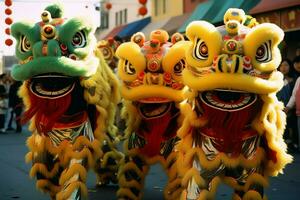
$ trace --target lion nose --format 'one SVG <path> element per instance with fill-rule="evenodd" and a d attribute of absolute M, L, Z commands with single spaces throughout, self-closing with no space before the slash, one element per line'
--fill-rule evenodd
<path fill-rule="evenodd" d="M 46 41 L 41 41 L 35 44 L 33 48 L 33 55 L 36 59 L 36 57 L 53 56 L 61 56 L 61 50 L 59 44 L 56 40 L 44 40 Z"/>
<path fill-rule="evenodd" d="M 147 73 L 146 76 L 146 83 L 149 85 L 163 85 L 163 74 L 159 73 Z"/>

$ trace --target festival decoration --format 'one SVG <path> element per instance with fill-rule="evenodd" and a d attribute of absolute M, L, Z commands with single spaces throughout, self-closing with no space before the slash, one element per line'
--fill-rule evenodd
<path fill-rule="evenodd" d="M 108 11 L 109 10 L 112 8 L 112 4 L 109 2 L 108 1 L 105 5 L 105 7 Z"/>
<path fill-rule="evenodd" d="M 13 23 L 13 21 L 11 17 L 8 16 L 12 14 L 12 10 L 9 7 L 12 6 L 12 1 L 10 0 L 5 0 L 4 4 L 8 7 L 5 9 L 5 15 L 7 15 L 7 17 L 5 19 L 5 24 L 9 26 Z M 7 46 L 11 46 L 13 44 L 13 40 L 9 38 L 8 37 L 5 41 L 5 45 Z M 8 27 L 5 29 L 5 33 L 8 35 L 10 35 L 10 27 Z"/>

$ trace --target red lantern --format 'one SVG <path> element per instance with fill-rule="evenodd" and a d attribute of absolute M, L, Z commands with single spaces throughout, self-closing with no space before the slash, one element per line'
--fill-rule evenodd
<path fill-rule="evenodd" d="M 6 34 L 9 35 L 10 35 L 10 28 L 6 28 L 5 31 Z"/>
<path fill-rule="evenodd" d="M 141 6 L 143 7 L 140 7 L 138 11 L 139 15 L 142 15 L 143 16 L 147 14 L 147 12 L 148 12 L 146 7 L 145 6 Z"/>
<path fill-rule="evenodd" d="M 5 0 L 5 5 L 9 7 L 10 6 L 12 5 L 12 0 Z"/>
<path fill-rule="evenodd" d="M 147 2 L 147 0 L 139 0 L 139 3 L 145 5 Z"/>
<path fill-rule="evenodd" d="M 5 22 L 7 25 L 11 25 L 13 21 L 11 18 L 7 17 L 5 20 Z"/>
<path fill-rule="evenodd" d="M 107 2 L 105 6 L 107 10 L 110 10 L 112 8 L 112 4 L 108 2 L 108 4 Z"/>
<path fill-rule="evenodd" d="M 10 39 L 6 39 L 5 42 L 5 43 L 7 46 L 11 46 L 13 43 L 14 42 Z"/>
<path fill-rule="evenodd" d="M 12 14 L 12 10 L 10 8 L 6 8 L 5 11 L 6 16 L 7 15 L 11 15 Z"/>

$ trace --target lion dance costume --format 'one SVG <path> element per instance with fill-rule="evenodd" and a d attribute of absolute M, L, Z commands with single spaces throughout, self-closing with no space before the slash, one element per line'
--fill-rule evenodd
<path fill-rule="evenodd" d="M 180 199 L 194 200 L 214 199 L 218 183 L 223 182 L 231 186 L 234 190 L 233 199 L 238 200 L 254 200 L 265 199 L 264 189 L 268 184 L 268 177 L 281 173 L 286 164 L 292 162 L 292 157 L 286 153 L 286 146 L 282 137 L 285 124 L 285 116 L 282 103 L 278 101 L 275 94 L 283 86 L 283 78 L 280 72 L 276 71 L 281 59 L 278 45 L 283 38 L 283 31 L 274 24 L 266 23 L 257 25 L 252 28 L 244 26 L 245 14 L 243 10 L 237 9 L 228 9 L 224 16 L 224 26 L 216 27 L 206 21 L 196 21 L 189 24 L 186 30 L 186 34 L 191 43 L 186 53 L 187 67 L 183 72 L 183 81 L 192 91 L 186 103 L 182 105 L 182 111 L 185 115 L 184 122 L 178 133 L 181 140 L 177 147 L 179 152 L 178 167 L 183 177 L 182 182 L 184 189 Z"/>
<path fill-rule="evenodd" d="M 171 200 L 180 195 L 181 190 L 180 181 L 177 176 L 175 164 L 176 154 L 174 147 L 179 139 L 176 135 L 177 130 L 180 126 L 180 113 L 178 103 L 183 100 L 184 85 L 182 83 L 182 71 L 185 66 L 185 62 L 184 55 L 186 43 L 181 35 L 177 33 L 172 37 L 171 42 L 168 42 L 169 36 L 167 32 L 163 30 L 157 30 L 151 32 L 149 41 L 145 41 L 145 35 L 141 32 L 134 34 L 131 38 L 131 42 L 124 43 L 119 46 L 115 54 L 119 57 L 118 74 L 122 82 L 121 94 L 124 99 L 123 104 L 122 117 L 126 120 L 125 141 L 124 145 L 125 153 L 125 157 L 118 174 L 119 184 L 120 188 L 117 193 L 118 199 L 137 200 L 142 198 L 142 191 L 145 178 L 151 164 L 160 162 L 166 171 L 169 179 L 164 194 L 165 198 Z"/>
<path fill-rule="evenodd" d="M 105 60 L 112 70 L 114 70 L 117 66 L 118 60 L 115 54 L 116 49 L 117 49 L 120 44 L 120 43 L 113 38 L 111 37 L 110 37 L 106 40 L 100 40 L 97 44 L 97 49 L 98 47 L 101 51 L 103 55 Z"/>
<path fill-rule="evenodd" d="M 64 200 L 69 199 L 78 199 L 87 194 L 85 182 L 87 168 L 94 168 L 99 172 L 98 182 L 105 180 L 111 175 L 117 175 L 112 171 L 117 169 L 116 162 L 122 156 L 110 147 L 117 128 L 113 124 L 115 108 L 119 98 L 117 80 L 109 68 L 100 52 L 96 50 L 96 41 L 93 35 L 94 29 L 90 22 L 82 18 L 76 18 L 68 19 L 62 18 L 62 8 L 56 4 L 47 7 L 41 16 L 42 21 L 37 23 L 19 22 L 12 25 L 12 35 L 17 39 L 16 55 L 20 61 L 12 70 L 12 76 L 17 80 L 24 81 L 19 93 L 23 99 L 27 110 L 24 114 L 23 121 L 31 120 L 29 129 L 33 132 L 27 141 L 30 151 L 26 156 L 26 161 L 32 161 L 33 165 L 29 175 L 37 177 L 37 187 L 43 191 L 49 193 L 52 199 Z"/>

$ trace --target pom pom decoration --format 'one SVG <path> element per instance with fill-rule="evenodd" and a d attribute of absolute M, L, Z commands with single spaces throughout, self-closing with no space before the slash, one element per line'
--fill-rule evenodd
<path fill-rule="evenodd" d="M 147 2 L 147 0 L 139 0 L 139 3 L 145 5 Z"/>
<path fill-rule="evenodd" d="M 14 42 L 10 39 L 6 39 L 5 42 L 5 43 L 7 46 L 11 46 L 13 43 Z"/>
<path fill-rule="evenodd" d="M 5 5 L 8 7 L 12 5 L 12 0 L 5 0 Z"/>
<path fill-rule="evenodd" d="M 146 15 L 148 11 L 146 7 L 144 6 L 143 6 L 139 8 L 138 13 L 139 15 L 144 16 Z"/>
<path fill-rule="evenodd" d="M 6 28 L 5 31 L 6 34 L 9 35 L 10 35 L 10 28 Z"/>
<path fill-rule="evenodd" d="M 5 22 L 7 25 L 11 25 L 13 22 L 14 21 L 10 18 L 8 16 L 5 20 Z"/>
<path fill-rule="evenodd" d="M 105 4 L 105 8 L 108 10 L 110 10 L 112 8 L 112 4 L 109 2 Z"/>
<path fill-rule="evenodd" d="M 5 11 L 6 16 L 7 15 L 11 15 L 12 14 L 12 10 L 10 8 L 6 8 Z"/>

